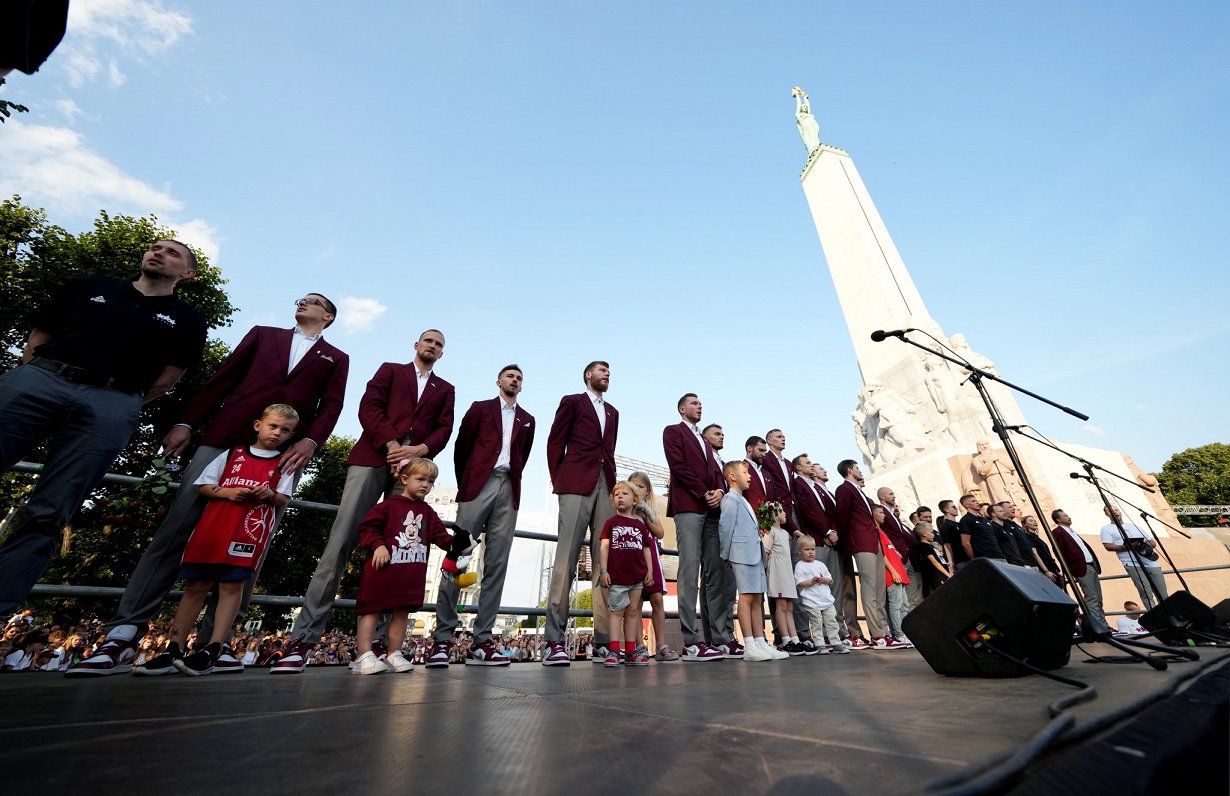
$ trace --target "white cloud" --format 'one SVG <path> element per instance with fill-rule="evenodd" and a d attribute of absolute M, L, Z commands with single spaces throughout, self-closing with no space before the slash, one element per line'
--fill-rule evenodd
<path fill-rule="evenodd" d="M 375 322 L 389 309 L 376 299 L 347 296 L 340 300 L 338 321 L 346 332 L 351 334 L 370 331 L 374 326 Z"/>
<path fill-rule="evenodd" d="M 200 250 L 214 265 L 218 264 L 217 260 L 220 249 L 219 243 L 220 237 L 217 229 L 202 219 L 195 219 L 184 222 L 179 222 L 167 219 L 160 219 L 165 225 L 177 231 L 180 240 Z"/>
<path fill-rule="evenodd" d="M 192 19 L 186 12 L 168 7 L 160 0 L 78 0 L 70 4 L 67 32 L 57 59 L 67 71 L 71 86 L 79 87 L 104 74 L 112 88 L 123 84 L 125 77 L 116 59 L 107 53 L 121 52 L 143 58 L 160 54 L 171 48 L 192 30 Z"/>
<path fill-rule="evenodd" d="M 1086 423 L 1082 426 L 1082 430 L 1091 435 L 1097 437 L 1101 437 L 1105 435 L 1105 430 L 1100 426 L 1090 423 Z"/>
<path fill-rule="evenodd" d="M 81 110 L 74 101 L 67 99 L 61 99 L 53 102 L 52 106 L 64 116 L 66 120 L 71 123 L 77 116 L 81 114 Z"/>
<path fill-rule="evenodd" d="M 0 195 L 21 194 L 26 200 L 54 212 L 94 215 L 101 209 L 138 215 L 174 213 L 182 209 L 182 202 L 165 192 L 127 174 L 87 146 L 80 134 L 67 128 L 26 124 L 10 121 L 5 130 L 5 145 L 0 148 Z"/>

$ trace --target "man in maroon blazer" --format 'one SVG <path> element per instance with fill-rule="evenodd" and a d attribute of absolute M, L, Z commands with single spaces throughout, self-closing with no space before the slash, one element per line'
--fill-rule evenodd
<path fill-rule="evenodd" d="M 1052 533 L 1058 550 L 1079 587 L 1087 610 L 1085 618 L 1090 629 L 1097 635 L 1109 634 L 1111 630 L 1104 614 L 1103 597 L 1099 578 L 1101 570 L 1099 562 L 1091 547 L 1072 530 L 1072 518 L 1062 509 L 1052 511 L 1052 521 L 1057 524 Z"/>
<path fill-rule="evenodd" d="M 445 447 L 453 431 L 455 387 L 434 373 L 434 365 L 443 354 L 446 339 L 440 330 L 430 329 L 422 333 L 414 346 L 415 358 L 410 364 L 383 363 L 368 383 L 357 412 L 363 431 L 347 460 L 347 475 L 340 504 L 326 547 L 319 560 L 283 658 L 271 668 L 271 673 L 300 673 L 307 664 L 308 655 L 323 633 L 328 615 L 334 602 L 339 581 L 358 539 L 358 525 L 375 504 L 396 484 L 390 467 L 401 461 L 418 457 L 433 458 Z"/>
<path fill-rule="evenodd" d="M 794 487 L 795 507 L 801 530 L 815 540 L 817 547 L 816 560 L 821 561 L 829 570 L 832 581 L 829 588 L 835 599 L 835 606 L 839 630 L 843 640 L 849 638 L 849 632 L 846 625 L 842 598 L 846 573 L 852 573 L 853 566 L 848 554 L 843 554 L 838 548 L 839 537 L 835 522 L 836 504 L 834 497 L 827 489 L 828 476 L 827 469 L 817 462 L 813 462 L 804 454 L 793 461 L 796 472 Z M 837 643 L 837 639 L 829 639 L 833 644 Z M 856 601 L 852 594 L 851 602 Z"/>
<path fill-rule="evenodd" d="M 718 529 L 723 477 L 714 457 L 711 445 L 702 435 L 699 425 L 703 409 L 697 394 L 687 393 L 679 399 L 677 406 L 681 421 L 663 429 L 663 447 L 670 474 L 666 516 L 674 518 L 679 554 L 677 585 L 679 621 L 684 640 L 683 661 L 715 661 L 727 656 L 742 657 L 742 650 L 734 640 L 730 611 L 732 605 L 726 601 L 725 563 L 722 559 Z M 707 632 L 698 623 L 696 594 L 702 576 L 701 599 L 705 601 L 711 624 Z M 710 637 L 718 647 L 710 647 L 705 640 Z"/>
<path fill-rule="evenodd" d="M 886 604 L 885 563 L 878 530 L 871 516 L 872 504 L 863 491 L 863 476 L 856 462 L 848 459 L 839 462 L 838 471 L 844 480 L 835 491 L 835 520 L 840 540 L 853 558 L 858 570 L 858 583 L 862 593 L 863 606 L 872 641 L 863 638 L 855 609 L 846 605 L 846 622 L 852 641 L 852 649 L 885 648 L 892 646 L 885 637 L 891 638 L 887 621 Z M 846 578 L 850 590 L 853 586 L 854 578 Z"/>
<path fill-rule="evenodd" d="M 744 491 L 743 496 L 751 505 L 754 510 L 758 509 L 759 505 L 769 499 L 766 492 L 766 482 L 763 473 L 763 461 L 768 449 L 766 441 L 761 437 L 753 435 L 746 440 L 745 445 L 746 457 L 744 461 L 747 466 L 750 477 L 750 484 L 748 489 Z"/>
<path fill-rule="evenodd" d="M 792 489 L 793 473 L 790 462 L 784 455 L 786 437 L 780 429 L 772 429 L 764 436 L 769 450 L 763 458 L 762 469 L 767 499 L 781 503 L 785 509 L 786 519 L 785 528 L 792 533 L 798 530 L 793 503 L 793 493 Z"/>
<path fill-rule="evenodd" d="M 589 529 L 592 558 L 595 564 L 592 574 L 594 649 L 592 660 L 601 664 L 607 655 L 608 615 L 605 590 L 598 585 L 597 553 L 593 552 L 604 524 L 614 513 L 609 494 L 615 483 L 615 457 L 619 412 L 604 399 L 610 380 L 609 363 L 595 360 L 583 370 L 584 392 L 563 397 L 556 412 L 547 440 L 547 464 L 554 491 L 559 497 L 558 537 L 548 597 L 548 609 L 545 636 L 548 646 L 542 659 L 543 666 L 569 666 L 569 656 L 564 645 L 568 616 L 568 597 L 573 579 L 576 575 L 580 551 Z"/>
<path fill-rule="evenodd" d="M 191 485 L 216 457 L 234 445 L 251 441 L 253 422 L 269 404 L 284 403 L 294 407 L 300 416 L 295 439 L 280 462 L 284 472 L 298 473 L 330 435 L 342 409 L 349 365 L 349 356 L 324 340 L 323 332 L 336 318 L 336 306 L 320 293 L 310 293 L 296 302 L 294 328 L 253 327 L 203 388 L 187 403 L 181 421 L 164 436 L 163 454 L 173 458 L 187 448 L 194 428 L 202 428 L 200 445 L 182 472 L 181 487 L 149 547 L 145 550 L 122 596 L 117 614 L 107 626 L 108 643 L 99 654 L 71 669 L 70 675 L 101 675 L 129 671 L 136 643 L 178 577 L 183 552 L 207 502 Z M 242 666 L 229 654 L 222 655 L 217 671 L 242 671 Z M 279 509 L 275 516 L 275 530 L 284 510 Z M 249 582 L 244 601 L 245 607 L 253 585 Z"/>
<path fill-rule="evenodd" d="M 461 421 L 454 449 L 458 510 L 456 523 L 476 539 L 484 533 L 483 565 L 477 617 L 473 625 L 474 642 L 465 661 L 467 665 L 506 666 L 511 662 L 493 645 L 491 631 L 499 609 L 519 507 L 522 473 L 533 443 L 535 429 L 534 418 L 520 406 L 517 399 L 522 389 L 523 375 L 519 367 L 514 364 L 502 368 L 497 379 L 499 394 L 496 398 L 473 403 Z M 446 578 L 441 580 L 436 608 L 434 644 L 426 662 L 427 668 L 448 668 L 451 639 L 458 623 L 457 605 L 459 591 L 455 582 Z"/>

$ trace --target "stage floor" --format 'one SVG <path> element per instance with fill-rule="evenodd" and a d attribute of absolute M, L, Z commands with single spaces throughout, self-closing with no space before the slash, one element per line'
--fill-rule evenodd
<path fill-rule="evenodd" d="M 937 676 L 913 650 L 793 658 L 778 662 L 672 663 L 610 670 L 587 662 L 553 669 L 530 663 L 503 668 L 464 667 L 362 677 L 339 667 L 309 668 L 305 674 L 272 676 L 264 668 L 226 676 L 72 679 L 41 673 L 0 674 L 0 756 L 6 792 L 173 793 L 371 793 L 381 790 L 432 794 L 465 787 L 465 793 L 745 793 L 918 793 L 935 780 L 1018 749 L 1049 722 L 1047 704 L 1077 689 L 1036 676 L 1007 679 L 962 679 Z M 1201 662 L 1172 664 L 1166 673 L 1141 665 L 1085 664 L 1083 651 L 1074 648 L 1071 664 L 1056 673 L 1096 685 L 1098 697 L 1071 709 L 1079 727 L 1173 681 L 1228 676 L 1227 650 L 1201 648 Z M 1165 726 L 1150 726 L 1160 743 L 1181 725 Z M 1213 762 L 1215 776 L 1226 777 L 1225 755 Z M 1104 645 L 1086 645 L 1090 652 L 1115 653 Z"/>

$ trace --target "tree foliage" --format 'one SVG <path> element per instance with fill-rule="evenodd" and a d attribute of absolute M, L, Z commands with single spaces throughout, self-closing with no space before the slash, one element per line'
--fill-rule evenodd
<path fill-rule="evenodd" d="M 100 213 L 91 230 L 74 235 L 48 222 L 45 211 L 25 206 L 17 196 L 0 203 L 0 370 L 8 371 L 18 363 L 35 308 L 63 284 L 79 276 L 98 274 L 135 279 L 142 255 L 152 241 L 176 237 L 175 231 L 160 224 L 154 216 L 138 218 Z M 101 486 L 71 520 L 61 548 L 44 577 L 45 581 L 90 585 L 124 585 L 157 526 L 159 511 L 172 495 L 154 493 L 151 485 L 138 506 L 127 505 L 116 520 L 116 510 L 105 504 L 124 488 Z M 230 351 L 221 341 L 209 340 L 201 364 L 189 370 L 174 389 L 144 408 L 133 436 L 109 471 L 138 477 L 157 476 L 153 465 L 162 435 L 178 419 L 187 400 L 206 382 Z M 229 325 L 235 309 L 223 288 L 227 281 L 199 250 L 197 277 L 176 289 L 179 296 L 202 313 L 210 330 Z M 0 478 L 0 501 L 6 510 L 18 504 L 34 477 L 8 473 Z M 41 449 L 28 453 L 27 460 L 40 461 Z M 103 605 L 106 612 L 115 606 Z"/>
<path fill-rule="evenodd" d="M 25 113 L 29 111 L 29 107 L 0 98 L 0 123 L 6 122 L 13 112 L 18 112 Z M 4 78 L 0 77 L 0 88 L 8 81 Z"/>
<path fill-rule="evenodd" d="M 1230 505 L 1230 445 L 1219 443 L 1212 443 L 1172 455 L 1163 466 L 1162 472 L 1155 474 L 1168 501 L 1173 504 L 1202 505 Z M 1183 523 L 1198 526 L 1213 525 L 1217 518 L 1212 516 L 1184 516 Z"/>

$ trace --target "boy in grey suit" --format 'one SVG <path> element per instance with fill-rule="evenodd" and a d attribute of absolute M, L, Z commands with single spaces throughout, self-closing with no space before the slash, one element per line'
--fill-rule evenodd
<path fill-rule="evenodd" d="M 723 475 L 729 487 L 720 503 L 719 535 L 721 556 L 734 573 L 739 594 L 737 613 L 740 627 L 744 635 L 745 652 L 742 658 L 746 661 L 762 661 L 790 657 L 768 645 L 764 637 L 763 599 L 767 586 L 764 539 L 768 537 L 759 528 L 755 513 L 743 494 L 750 484 L 750 476 L 744 461 L 726 463 L 723 468 Z"/>

